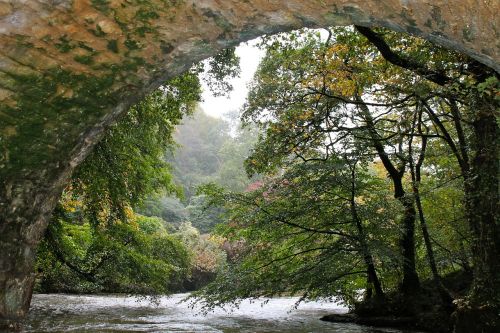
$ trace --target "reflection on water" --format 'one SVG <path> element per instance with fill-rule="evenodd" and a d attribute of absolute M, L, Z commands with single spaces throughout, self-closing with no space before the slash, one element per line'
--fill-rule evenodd
<path fill-rule="evenodd" d="M 326 323 L 319 320 L 322 315 L 333 312 L 340 313 L 347 311 L 342 306 L 332 303 L 324 303 L 314 302 L 302 304 L 293 311 L 293 305 L 298 299 L 294 297 L 272 298 L 264 305 L 260 302 L 244 302 L 239 309 L 229 312 L 220 309 L 205 316 L 197 314 L 197 310 L 189 308 L 188 304 L 180 302 L 187 294 L 178 294 L 168 297 L 161 298 L 159 307 L 148 302 L 120 296 L 35 295 L 24 332 L 180 332 L 222 332 L 226 333 L 241 332 L 288 332 L 293 333 L 316 332 L 363 333 L 388 332 L 399 333 L 403 331 L 387 329 L 376 329 L 349 324 Z"/>

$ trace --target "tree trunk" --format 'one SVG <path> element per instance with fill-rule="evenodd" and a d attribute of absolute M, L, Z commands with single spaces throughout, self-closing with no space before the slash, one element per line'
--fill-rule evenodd
<path fill-rule="evenodd" d="M 403 280 L 401 286 L 401 291 L 407 296 L 416 295 L 420 289 L 420 284 L 417 272 L 416 273 L 415 252 L 415 227 L 416 213 L 413 201 L 413 199 L 409 197 L 403 191 L 403 195 L 397 193 L 401 191 L 396 191 L 395 198 L 400 201 L 404 208 L 404 215 L 402 221 L 402 233 L 400 241 L 400 247 L 402 252 L 403 262 Z"/>
<path fill-rule="evenodd" d="M 412 188 L 421 228 L 428 259 L 436 289 L 439 293 L 444 304 L 451 307 L 453 299 L 448 291 L 442 283 L 437 267 L 435 259 L 434 252 L 424 213 L 420 195 L 421 173 L 421 169 L 425 159 L 427 146 L 427 138 L 423 132 L 422 125 L 422 114 L 420 109 L 414 119 L 413 130 L 417 127 L 419 135 L 422 135 L 420 151 L 416 164 L 413 160 L 413 137 L 410 138 L 409 145 L 409 165 L 412 182 Z M 418 121 L 418 126 L 415 125 Z"/>
<path fill-rule="evenodd" d="M 367 279 L 369 286 L 370 290 L 373 285 L 373 289 L 375 292 L 375 298 L 384 299 L 385 297 L 380 281 L 378 278 L 373 261 L 373 258 L 369 252 L 367 252 L 364 256 L 365 263 L 367 267 Z M 372 297 L 372 292 L 369 292 L 370 296 L 368 298 Z"/>
<path fill-rule="evenodd" d="M 0 233 L 1 237 L 0 244 L 0 279 L 0 331 L 21 329 L 22 321 L 29 309 L 35 278 L 34 266 L 36 255 L 36 248 L 43 235 L 60 192 L 56 187 L 42 193 L 36 193 L 33 189 L 38 188 L 28 181 L 18 184 L 5 184 L 0 190 L 0 215 L 2 219 L 0 226 Z"/>
<path fill-rule="evenodd" d="M 444 305 L 452 307 L 453 298 L 450 293 L 443 284 L 436 265 L 435 258 L 430 236 L 424 214 L 419 192 L 418 185 L 414 184 L 415 200 L 419 216 L 420 223 L 427 254 L 430 268 L 432 273 L 435 286 L 439 293 Z"/>
<path fill-rule="evenodd" d="M 360 96 L 357 96 L 358 106 L 366 123 L 368 131 L 374 147 L 376 151 L 391 179 L 394 187 L 394 197 L 404 206 L 404 215 L 401 224 L 401 229 L 400 248 L 403 261 L 403 280 L 401 286 L 401 290 L 405 296 L 411 296 L 417 294 L 420 289 L 420 282 L 416 271 L 415 256 L 415 227 L 416 213 L 413 198 L 407 195 L 404 189 L 402 181 L 403 180 L 405 167 L 396 168 L 396 167 L 385 150 L 381 141 L 382 139 L 377 131 L 371 114 L 369 109 Z"/>
<path fill-rule="evenodd" d="M 355 184 L 356 174 L 355 175 L 356 167 L 355 163 L 351 168 L 351 191 L 350 202 L 351 216 L 355 222 L 358 233 L 359 241 L 362 251 L 363 256 L 367 269 L 367 288 L 366 297 L 367 299 L 371 298 L 373 294 L 373 289 L 375 292 L 375 298 L 381 300 L 385 300 L 385 295 L 375 269 L 373 258 L 371 251 L 366 240 L 366 236 L 361 219 L 359 217 L 355 199 L 356 195 L 356 188 Z"/>
<path fill-rule="evenodd" d="M 470 182 L 469 204 L 474 216 L 468 216 L 471 218 L 473 267 L 474 276 L 471 291 L 467 299 L 458 302 L 458 308 L 455 314 L 455 333 L 470 332 L 471 322 L 473 323 L 475 332 L 498 332 L 500 325 L 500 243 L 498 231 L 498 209 L 499 191 L 498 182 L 499 160 L 498 137 L 499 132 L 494 103 L 486 103 L 476 108 L 476 118 L 473 124 L 474 136 L 474 147 L 475 155 L 472 161 L 472 175 Z"/>

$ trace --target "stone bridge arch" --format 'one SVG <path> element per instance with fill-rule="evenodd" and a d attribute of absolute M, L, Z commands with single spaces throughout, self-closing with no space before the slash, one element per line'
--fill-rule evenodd
<path fill-rule="evenodd" d="M 381 26 L 419 36 L 465 53 L 500 72 L 500 2 L 494 0 L 274 0 L 0 0 L 0 291 L 0 323 L 15 322 L 24 316 L 29 306 L 34 276 L 32 272 L 35 248 L 46 226 L 54 206 L 71 172 L 85 157 L 107 127 L 133 103 L 145 94 L 158 87 L 161 82 L 184 71 L 194 62 L 215 54 L 221 49 L 261 35 L 305 27 L 319 27 L 354 24 L 365 26 Z"/>

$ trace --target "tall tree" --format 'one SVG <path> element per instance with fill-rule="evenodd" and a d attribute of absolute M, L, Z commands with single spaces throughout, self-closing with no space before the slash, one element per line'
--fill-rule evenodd
<path fill-rule="evenodd" d="M 394 197 L 400 201 L 404 208 L 404 212 L 401 223 L 401 236 L 400 247 L 403 260 L 402 267 L 403 276 L 402 291 L 408 295 L 419 293 L 419 280 L 415 264 L 415 245 L 414 236 L 416 212 L 412 195 L 407 195 L 403 181 L 406 169 L 406 160 L 402 157 L 404 136 L 397 133 L 386 134 L 389 125 L 393 129 L 401 126 L 396 122 L 389 123 L 382 117 L 375 117 L 371 108 L 392 107 L 402 113 L 410 105 L 408 96 L 400 97 L 400 100 L 377 103 L 366 103 L 360 94 L 370 93 L 370 89 L 376 84 L 378 77 L 369 72 L 379 66 L 374 60 L 365 65 L 366 60 L 361 54 L 355 55 L 348 46 L 352 43 L 358 42 L 355 35 L 349 40 L 330 44 L 332 35 L 324 42 L 321 38 L 312 36 L 302 39 L 292 35 L 292 39 L 283 44 L 276 42 L 272 45 L 257 74 L 254 89 L 251 93 L 244 117 L 261 123 L 267 130 L 267 136 L 256 149 L 254 156 L 261 165 L 272 165 L 273 160 L 279 163 L 291 155 L 303 159 L 303 149 L 316 146 L 321 146 L 324 140 L 330 143 L 325 147 L 327 155 L 335 153 L 335 146 L 348 144 L 354 138 L 358 145 L 363 145 L 379 157 L 394 185 Z M 391 146 L 395 147 L 393 153 L 387 153 Z M 274 153 L 267 155 L 268 149 Z"/>
<path fill-rule="evenodd" d="M 495 119 L 498 108 L 498 78 L 496 73 L 463 55 L 449 51 L 422 40 L 387 31 L 358 27 L 335 29 L 324 38 L 313 33 L 283 35 L 265 40 L 267 54 L 257 73 L 243 117 L 247 123 L 257 123 L 265 132 L 247 162 L 250 171 L 273 173 L 298 161 L 304 162 L 326 160 L 337 154 L 339 146 L 350 151 L 355 149 L 364 160 L 371 160 L 377 155 L 391 180 L 395 196 L 404 207 L 401 220 L 402 290 L 406 295 L 415 294 L 419 284 L 415 262 L 415 224 L 417 216 L 416 205 L 423 232 L 429 266 L 435 280 L 439 280 L 438 268 L 433 259 L 432 237 L 427 226 L 419 189 L 422 178 L 419 170 L 425 168 L 425 145 L 436 145 L 439 139 L 448 147 L 441 149 L 453 152 L 464 182 L 465 209 L 472 237 L 471 249 L 474 268 L 474 282 L 468 300 L 458 301 L 457 328 L 471 329 L 466 320 L 477 313 L 481 319 L 480 330 L 491 331 L 498 325 L 498 281 L 499 277 L 498 262 L 491 259 L 498 257 L 498 146 L 496 135 L 498 125 Z M 421 156 L 414 162 L 413 157 L 418 139 L 422 141 Z M 428 131 L 416 130 L 417 123 L 427 127 Z M 415 121 L 415 113 L 420 114 L 419 121 Z"/>
<path fill-rule="evenodd" d="M 201 90 L 196 72 L 192 71 L 184 75 L 171 80 L 162 87 L 131 108 L 128 114 L 114 126 L 75 172 L 56 211 L 45 236 L 38 267 L 43 273 L 46 281 L 41 284 L 47 286 L 47 277 L 55 277 L 52 265 L 58 267 L 69 276 L 75 276 L 93 285 L 96 290 L 119 291 L 151 294 L 168 292 L 172 281 L 187 273 L 188 257 L 186 248 L 160 225 L 157 231 L 139 230 L 150 220 L 135 216 L 132 209 L 154 192 L 174 192 L 178 190 L 173 183 L 169 165 L 163 160 L 165 148 L 173 145 L 173 131 L 184 115 L 190 114 L 200 97 Z M 73 287 L 78 290 L 79 282 Z"/>
<path fill-rule="evenodd" d="M 461 62 L 450 62 L 455 68 L 437 68 L 419 59 L 412 59 L 406 55 L 400 54 L 391 47 L 383 35 L 365 27 L 356 27 L 380 52 L 384 59 L 397 66 L 413 72 L 442 87 L 442 95 L 448 100 L 453 113 L 460 145 L 460 154 L 457 150 L 456 156 L 460 163 L 465 181 L 465 195 L 467 214 L 473 239 L 472 248 L 474 268 L 474 280 L 469 299 L 460 303 L 456 318 L 463 324 L 463 333 L 471 328 L 466 324 L 479 314 L 484 325 L 482 329 L 486 331 L 493 330 L 500 325 L 498 310 L 500 306 L 500 263 L 497 259 L 500 253 L 500 237 L 498 229 L 499 194 L 498 187 L 499 151 L 498 137 L 499 127 L 497 120 L 500 101 L 498 97 L 499 75 L 492 69 L 469 58 L 462 56 Z M 469 167 L 465 141 L 459 122 L 458 105 L 462 106 L 470 115 L 473 137 L 470 143 L 474 156 Z M 451 144 L 448 137 L 447 142 Z"/>
<path fill-rule="evenodd" d="M 266 179 L 258 189 L 243 193 L 229 192 L 213 185 L 208 185 L 203 188 L 214 204 L 223 205 L 227 210 L 228 225 L 219 227 L 220 232 L 231 241 L 243 242 L 245 248 L 241 259 L 220 274 L 214 283 L 195 295 L 204 297 L 203 303 L 208 309 L 231 301 L 237 303 L 245 297 L 273 296 L 285 293 L 298 293 L 305 299 L 337 296 L 353 306 L 361 287 L 367 290 L 366 297 L 383 300 L 384 293 L 375 262 L 392 261 L 390 248 L 368 236 L 376 232 L 376 224 L 389 216 L 385 211 L 395 211 L 389 207 L 396 204 L 387 199 L 387 192 L 380 188 L 381 179 L 370 175 L 366 166 L 347 155 L 342 158 L 333 158 L 323 161 L 299 162 L 289 166 L 282 175 Z M 395 239 L 397 230 L 385 228 L 386 237 L 391 233 Z"/>

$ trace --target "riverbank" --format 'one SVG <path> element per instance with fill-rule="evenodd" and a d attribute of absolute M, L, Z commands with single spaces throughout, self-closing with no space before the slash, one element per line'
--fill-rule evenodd
<path fill-rule="evenodd" d="M 333 323 L 349 323 L 366 326 L 377 327 L 392 328 L 406 330 L 413 330 L 444 333 L 451 332 L 451 329 L 445 323 L 444 328 L 442 324 L 431 321 L 429 324 L 437 326 L 432 328 L 427 325 L 422 325 L 418 317 L 408 317 L 386 316 L 362 317 L 352 313 L 348 313 L 346 314 L 329 314 L 320 318 L 320 320 Z"/>
<path fill-rule="evenodd" d="M 410 298 L 404 297 L 398 292 L 392 292 L 387 294 L 384 300 L 377 300 L 371 299 L 362 301 L 355 305 L 354 309 L 350 312 L 343 314 L 334 313 L 323 316 L 320 320 L 335 323 L 351 323 L 359 325 L 366 325 L 376 327 L 388 327 L 407 330 L 416 330 L 435 333 L 448 333 L 453 331 L 453 314 L 455 307 L 450 298 L 449 302 L 444 302 L 442 296 L 435 286 L 434 281 L 423 281 L 421 287 L 421 289 Z M 447 291 L 454 300 L 465 296 L 471 283 L 471 275 L 461 272 L 455 272 L 442 279 L 442 282 Z"/>

